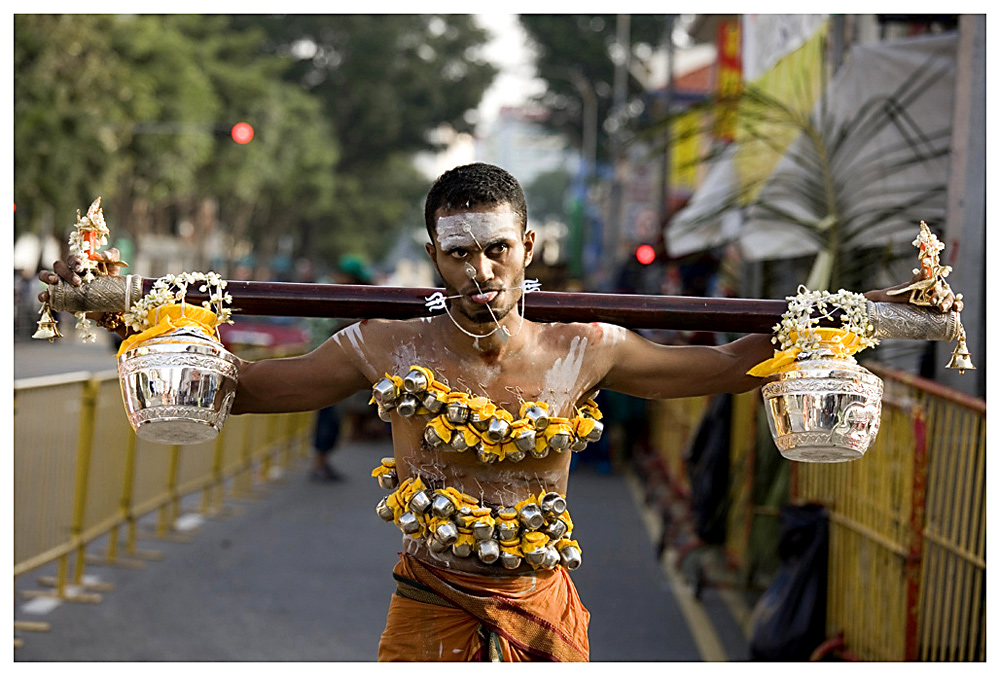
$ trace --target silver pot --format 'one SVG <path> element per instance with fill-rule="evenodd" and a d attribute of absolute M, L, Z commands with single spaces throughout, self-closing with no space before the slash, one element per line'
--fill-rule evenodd
<path fill-rule="evenodd" d="M 477 541 L 475 547 L 476 553 L 480 560 L 487 564 L 491 564 L 497 561 L 500 557 L 501 552 L 500 547 L 496 540 L 488 539 Z"/>
<path fill-rule="evenodd" d="M 201 444 L 217 437 L 230 411 L 236 392 L 238 379 L 237 358 L 210 334 L 192 327 L 183 327 L 172 332 L 145 340 L 126 351 L 118 359 L 118 371 L 126 414 L 137 436 L 150 442 L 174 445 Z"/>
<path fill-rule="evenodd" d="M 798 360 L 779 373 L 779 380 L 765 385 L 762 390 L 770 431 L 780 453 L 790 460 L 827 463 L 848 461 L 861 458 L 875 440 L 879 428 L 881 412 L 882 380 L 850 358 L 821 357 Z"/>
<path fill-rule="evenodd" d="M 569 570 L 572 571 L 578 568 L 582 562 L 582 555 L 579 549 L 572 545 L 566 545 L 559 550 L 559 554 L 563 565 Z"/>

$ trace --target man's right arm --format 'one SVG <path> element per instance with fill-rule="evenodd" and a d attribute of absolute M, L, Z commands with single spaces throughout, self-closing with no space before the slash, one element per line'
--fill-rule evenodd
<path fill-rule="evenodd" d="M 232 414 L 251 413 L 272 413 L 316 410 L 337 402 L 360 390 L 366 389 L 372 385 L 358 367 L 351 355 L 345 352 L 338 340 L 331 338 L 313 351 L 301 356 L 240 363 L 237 395 L 232 408 Z"/>

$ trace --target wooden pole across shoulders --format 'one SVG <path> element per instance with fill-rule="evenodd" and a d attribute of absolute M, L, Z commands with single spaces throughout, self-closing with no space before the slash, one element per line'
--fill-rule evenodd
<path fill-rule="evenodd" d="M 544 322 L 607 322 L 631 329 L 664 329 L 671 330 L 771 334 L 787 308 L 785 300 L 766 300 L 647 295 L 552 292 L 536 291 L 525 296 L 525 315 L 530 320 Z M 431 316 L 440 312 L 427 307 L 428 299 L 443 290 L 434 288 L 412 288 L 380 286 L 247 281 L 227 281 L 226 291 L 231 295 L 234 316 L 249 315 L 367 319 L 406 319 Z M 127 276 L 101 276 L 79 287 L 61 283 L 49 287 L 51 309 L 56 311 L 79 312 L 123 312 L 152 289 L 156 279 Z M 875 337 L 954 341 L 962 331 L 958 312 L 940 313 L 905 303 L 875 303 L 868 301 L 868 313 Z M 192 286 L 188 291 L 187 301 L 198 305 L 209 298 Z M 832 320 L 823 319 L 824 323 L 835 325 L 838 319 L 835 313 Z"/>

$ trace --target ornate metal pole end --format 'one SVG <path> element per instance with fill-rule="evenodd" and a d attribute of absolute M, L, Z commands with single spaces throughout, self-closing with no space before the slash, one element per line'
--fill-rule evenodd
<path fill-rule="evenodd" d="M 64 282 L 49 286 L 50 307 L 53 311 L 78 312 L 125 312 L 142 297 L 142 277 L 135 275 L 123 276 L 98 276 L 93 280 L 76 287 Z"/>
<path fill-rule="evenodd" d="M 963 335 L 960 313 L 955 311 L 943 313 L 905 303 L 878 302 L 868 301 L 868 315 L 873 328 L 873 337 L 880 339 L 903 339 L 945 341 L 953 341 Z"/>

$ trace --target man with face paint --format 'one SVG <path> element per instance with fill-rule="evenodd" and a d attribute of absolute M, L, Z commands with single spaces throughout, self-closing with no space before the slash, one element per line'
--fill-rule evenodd
<path fill-rule="evenodd" d="M 521 187 L 508 172 L 488 164 L 472 164 L 448 171 L 434 183 L 426 199 L 427 252 L 445 285 L 446 313 L 413 320 L 368 320 L 348 326 L 306 356 L 240 363 L 239 387 L 232 414 L 317 410 L 372 387 L 380 414 L 391 421 L 394 455 L 372 473 L 391 492 L 376 511 L 403 531 L 403 550 L 392 574 L 397 584 L 378 651 L 379 661 L 588 660 L 588 616 L 568 573 L 581 562 L 586 523 L 577 532 L 569 516 L 567 489 L 572 448 L 592 438 L 600 417 L 592 400 L 598 390 L 607 389 L 643 398 L 686 397 L 751 390 L 763 382 L 745 373 L 774 354 L 769 335 L 752 335 L 723 346 L 662 346 L 615 325 L 599 323 L 538 323 L 523 317 L 525 271 L 532 259 L 536 233 L 526 230 L 527 211 Z M 55 267 L 60 276 L 77 284 L 66 261 Z M 874 301 L 901 300 L 879 291 L 865 294 Z M 43 271 L 41 281 L 54 284 L 57 275 Z"/>

